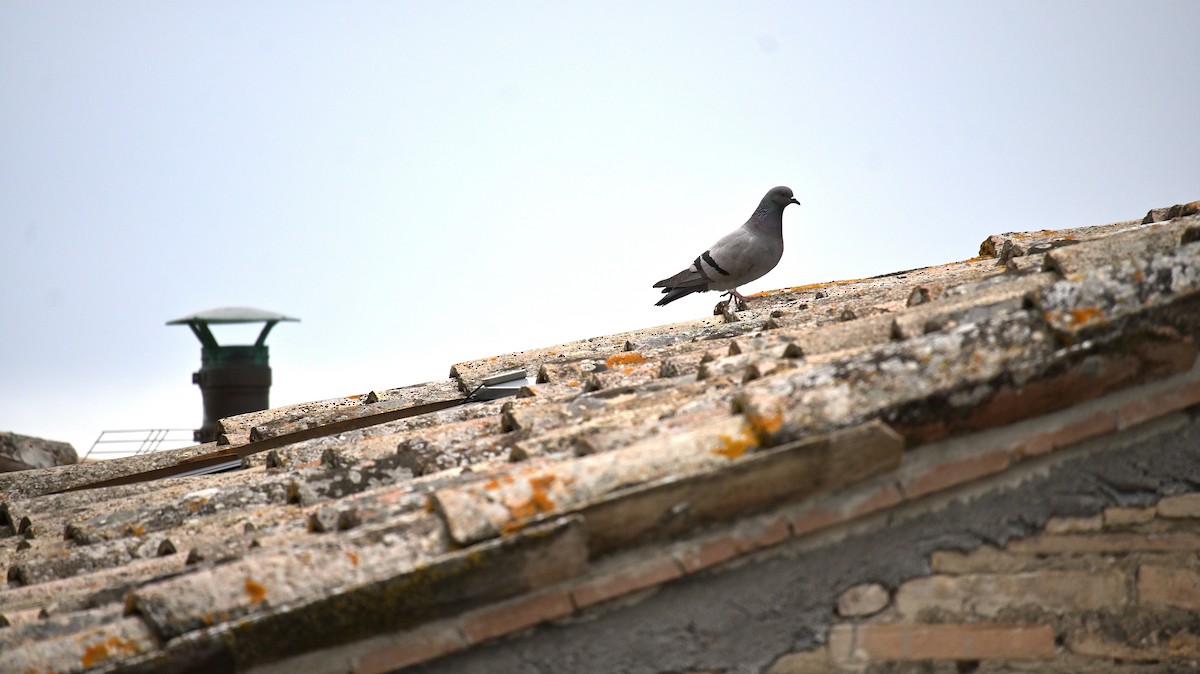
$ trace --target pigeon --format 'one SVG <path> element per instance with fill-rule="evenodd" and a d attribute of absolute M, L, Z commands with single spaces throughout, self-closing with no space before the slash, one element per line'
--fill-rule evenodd
<path fill-rule="evenodd" d="M 782 232 L 782 217 L 784 209 L 790 204 L 800 204 L 789 187 L 779 186 L 769 190 L 749 219 L 738 229 L 723 237 L 696 258 L 691 266 L 673 276 L 655 283 L 653 287 L 662 288 L 665 295 L 655 306 L 662 306 L 692 293 L 724 289 L 740 311 L 746 307 L 746 298 L 737 291 L 737 287 L 762 277 L 774 268 L 781 259 L 784 247 Z"/>

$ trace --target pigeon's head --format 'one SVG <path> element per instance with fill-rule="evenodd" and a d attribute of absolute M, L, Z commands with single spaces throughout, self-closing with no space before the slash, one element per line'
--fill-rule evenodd
<path fill-rule="evenodd" d="M 764 204 L 769 203 L 776 205 L 781 210 L 790 204 L 795 204 L 800 205 L 800 202 L 795 198 L 792 190 L 785 186 L 779 186 L 770 190 L 766 195 L 764 199 Z"/>

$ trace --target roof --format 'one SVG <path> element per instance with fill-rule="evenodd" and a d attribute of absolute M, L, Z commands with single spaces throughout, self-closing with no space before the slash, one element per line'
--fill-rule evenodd
<path fill-rule="evenodd" d="M 383 671 L 464 650 L 533 625 L 588 614 L 645 589 L 722 571 L 757 553 L 872 515 L 910 507 L 978 480 L 1019 471 L 1079 443 L 1200 403 L 1196 337 L 1200 332 L 1200 220 L 1193 204 L 1143 221 L 991 236 L 970 260 L 869 278 L 761 292 L 746 311 L 457 363 L 447 379 L 222 419 L 220 442 L 143 456 L 0 476 L 0 562 L 8 571 L 9 587 L 0 592 L 0 671 L 44 668 L 56 671 L 298 667 L 307 671 Z M 468 396 L 490 375 L 516 367 L 537 375 L 513 397 L 478 402 Z M 235 461 L 245 468 L 233 472 L 147 481 L 210 461 Z"/>

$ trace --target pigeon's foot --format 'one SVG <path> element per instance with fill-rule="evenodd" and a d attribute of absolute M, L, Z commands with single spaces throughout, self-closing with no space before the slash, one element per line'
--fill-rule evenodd
<path fill-rule="evenodd" d="M 713 314 L 716 316 L 722 316 L 724 323 L 732 323 L 740 321 L 735 311 L 731 308 L 730 304 L 732 300 L 722 300 L 714 306 Z"/>
<path fill-rule="evenodd" d="M 749 299 L 742 295 L 735 289 L 733 289 L 721 296 L 728 296 L 735 306 L 736 310 L 741 311 L 747 309 L 748 306 L 747 301 Z"/>

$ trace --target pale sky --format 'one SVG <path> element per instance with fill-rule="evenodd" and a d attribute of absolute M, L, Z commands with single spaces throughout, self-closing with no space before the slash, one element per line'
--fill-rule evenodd
<path fill-rule="evenodd" d="M 270 334 L 273 407 L 446 378 L 453 362 L 710 315 L 717 294 L 693 295 L 660 309 L 653 283 L 680 270 L 719 237 L 742 223 L 769 187 L 790 185 L 803 205 L 786 210 L 783 263 L 743 292 L 879 274 L 968 258 L 989 233 L 1100 224 L 1142 216 L 1149 208 L 1200 199 L 1200 41 L 1200 2 L 612 2 L 0 2 L 0 429 L 71 442 L 82 455 L 104 428 L 198 428 L 202 401 L 190 375 L 200 365 L 200 345 L 187 328 L 163 323 L 213 306 L 252 306 L 300 317 Z M 251 340 L 246 331 L 216 330 L 226 344 Z"/>

